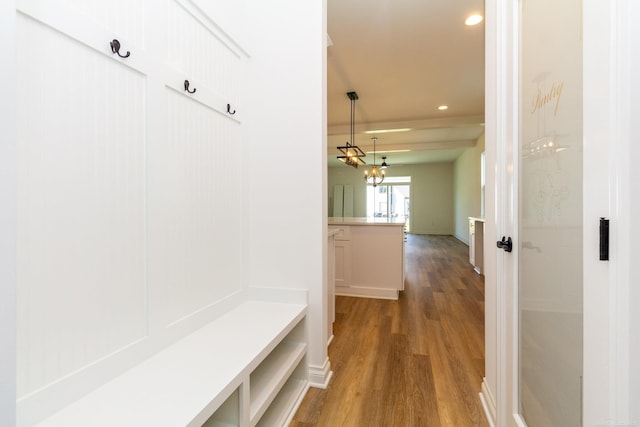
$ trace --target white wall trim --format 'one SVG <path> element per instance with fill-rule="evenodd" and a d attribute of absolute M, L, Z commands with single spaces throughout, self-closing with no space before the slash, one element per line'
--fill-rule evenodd
<path fill-rule="evenodd" d="M 453 234 L 454 239 L 455 238 L 462 243 L 468 246 L 469 246 L 469 242 L 467 238 L 466 241 L 464 236 L 456 235 L 458 234 Z"/>
<path fill-rule="evenodd" d="M 333 340 L 335 336 L 334 336 L 332 332 L 327 342 L 327 348 L 329 348 L 329 347 L 333 341 Z"/>
<path fill-rule="evenodd" d="M 340 296 L 371 298 L 387 299 L 392 300 L 397 300 L 399 296 L 399 291 L 396 289 L 389 289 L 369 288 L 363 287 L 351 286 L 347 288 L 336 287 L 335 295 Z"/>
<path fill-rule="evenodd" d="M 309 385 L 316 388 L 325 389 L 327 388 L 330 382 L 333 375 L 333 371 L 331 371 L 331 367 L 330 362 L 328 356 L 322 366 L 310 365 L 308 370 L 309 376 Z"/>
<path fill-rule="evenodd" d="M 518 427 L 528 427 L 527 424 L 522 417 L 518 414 L 514 414 L 513 416 L 515 424 Z"/>
<path fill-rule="evenodd" d="M 480 399 L 488 422 L 491 427 L 497 427 L 497 420 L 496 416 L 497 412 L 495 400 L 491 391 L 486 381 L 486 378 L 484 378 L 481 387 L 481 391 L 479 394 Z"/>

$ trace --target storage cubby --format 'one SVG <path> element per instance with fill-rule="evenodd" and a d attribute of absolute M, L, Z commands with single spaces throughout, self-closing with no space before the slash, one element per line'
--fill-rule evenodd
<path fill-rule="evenodd" d="M 251 425 L 262 427 L 283 426 L 291 413 L 296 409 L 304 394 L 305 389 L 307 386 L 305 357 L 298 364 L 264 414 L 255 425 L 252 421 Z"/>
<path fill-rule="evenodd" d="M 291 404 L 295 396 L 285 400 L 281 393 L 282 389 L 289 380 L 294 380 L 294 372 L 304 359 L 306 352 L 306 344 L 304 338 L 304 319 L 289 333 L 250 375 L 250 424 L 254 426 L 275 400 L 284 400 Z M 298 376 L 298 380 L 307 378 Z"/>
<path fill-rule="evenodd" d="M 231 395 L 201 427 L 240 427 L 240 390 L 236 389 Z"/>

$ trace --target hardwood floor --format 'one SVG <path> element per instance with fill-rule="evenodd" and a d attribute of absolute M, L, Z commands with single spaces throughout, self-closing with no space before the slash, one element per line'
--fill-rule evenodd
<path fill-rule="evenodd" d="M 424 426 L 488 426 L 478 395 L 484 371 L 484 289 L 483 276 L 477 275 L 468 261 L 468 247 L 451 236 L 433 236 L 409 235 L 406 246 L 405 289 L 398 301 L 345 297 L 337 297 L 333 341 L 329 349 L 334 376 L 327 390 L 310 388 L 290 427 L 387 426 L 395 427 Z"/>

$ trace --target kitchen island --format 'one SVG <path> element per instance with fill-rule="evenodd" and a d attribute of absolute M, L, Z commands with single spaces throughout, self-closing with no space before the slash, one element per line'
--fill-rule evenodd
<path fill-rule="evenodd" d="M 404 232 L 405 220 L 397 218 L 330 217 L 328 221 L 329 231 L 338 230 L 335 234 L 335 295 L 354 296 L 388 299 L 397 299 L 400 291 L 404 290 Z"/>

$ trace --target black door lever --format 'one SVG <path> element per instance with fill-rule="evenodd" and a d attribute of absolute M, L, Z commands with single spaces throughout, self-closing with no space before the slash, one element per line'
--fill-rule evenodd
<path fill-rule="evenodd" d="M 497 242 L 497 247 L 502 249 L 507 252 L 512 252 L 512 250 L 513 246 L 511 237 L 505 238 L 505 236 L 503 236 L 501 240 Z"/>

